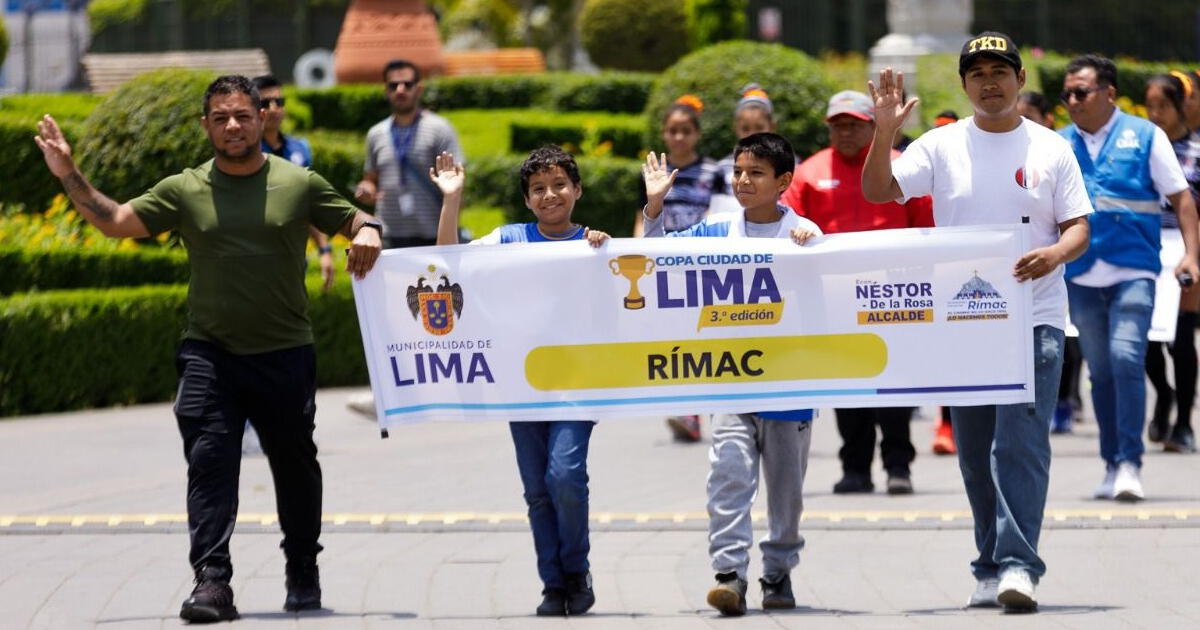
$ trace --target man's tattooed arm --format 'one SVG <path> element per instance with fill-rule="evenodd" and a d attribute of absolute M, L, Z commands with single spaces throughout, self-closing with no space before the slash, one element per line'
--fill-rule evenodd
<path fill-rule="evenodd" d="M 79 171 L 74 171 L 61 180 L 66 192 L 76 207 L 92 214 L 92 217 L 85 217 L 95 223 L 111 223 L 114 219 L 117 210 L 118 204 L 92 187 Z"/>

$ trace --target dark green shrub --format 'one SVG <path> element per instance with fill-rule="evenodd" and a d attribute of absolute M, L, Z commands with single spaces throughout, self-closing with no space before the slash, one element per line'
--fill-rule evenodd
<path fill-rule="evenodd" d="M 8 36 L 3 21 L 0 19 L 0 65 L 4 64 L 8 48 Z"/>
<path fill-rule="evenodd" d="M 651 73 L 619 72 L 605 72 L 597 75 L 565 73 L 555 74 L 547 107 L 559 111 L 602 111 L 635 113 L 643 111 L 656 76 Z"/>
<path fill-rule="evenodd" d="M 639 201 L 640 164 L 635 159 L 577 157 L 584 194 L 576 206 L 573 215 L 573 221 L 607 232 L 614 237 L 631 236 L 635 216 L 641 205 Z M 472 160 L 468 166 L 467 185 L 464 202 L 473 205 L 484 205 L 503 208 L 508 222 L 527 222 L 535 220 L 532 213 L 526 208 L 518 179 L 519 166 L 524 159 L 523 155 L 502 155 Z"/>
<path fill-rule="evenodd" d="M 527 152 L 547 144 L 555 144 L 561 146 L 571 152 L 578 153 L 585 138 L 585 130 L 576 125 L 565 123 L 539 122 L 510 122 L 511 150 L 515 153 Z"/>
<path fill-rule="evenodd" d="M 424 96 L 424 104 L 432 109 L 499 108 L 528 108 L 545 99 L 550 90 L 552 74 L 530 74 L 525 75 L 472 76 L 462 77 L 439 77 L 427 81 Z"/>
<path fill-rule="evenodd" d="M 332 184 L 341 194 L 349 199 L 353 199 L 353 189 L 362 176 L 365 152 L 364 137 L 358 137 L 353 140 L 348 139 L 341 135 L 323 133 L 319 130 L 306 135 L 312 147 L 313 153 L 313 161 L 311 168 Z"/>
<path fill-rule="evenodd" d="M 745 38 L 746 34 L 746 0 L 687 0 L 686 8 L 688 17 L 689 40 L 693 49 L 697 49 L 722 41 Z"/>
<path fill-rule="evenodd" d="M 625 70 L 658 71 L 668 67 L 688 51 L 687 17 L 682 0 L 658 0 L 652 3 L 641 0 L 587 0 L 580 16 L 579 28 L 582 42 L 592 61 L 601 67 Z"/>
<path fill-rule="evenodd" d="M 37 134 L 36 125 L 41 116 L 30 111 L 10 112 L 0 109 L 0 166 L 0 202 L 22 203 L 28 212 L 43 211 L 57 193 L 63 192 L 61 185 L 45 165 L 42 153 L 33 141 L 33 136 Z M 58 122 L 67 139 L 73 146 L 77 146 L 81 125 L 77 120 L 65 119 Z"/>
<path fill-rule="evenodd" d="M 4 416 L 169 400 L 175 392 L 177 377 L 172 359 L 186 321 L 186 286 L 176 285 L 117 289 L 91 289 L 14 295 L 0 300 L 0 416 Z M 327 295 L 319 291 L 319 278 L 309 277 L 309 314 L 316 339 L 318 382 L 319 386 L 362 385 L 368 381 L 350 282 L 343 273 Z"/>
<path fill-rule="evenodd" d="M 210 144 L 199 123 L 205 89 L 217 75 L 211 72 L 171 68 L 144 74 L 129 81 L 106 97 L 84 124 L 83 138 L 76 148 L 81 169 L 95 187 L 117 201 L 122 202 L 141 194 L 163 178 L 204 162 L 213 156 Z"/>
<path fill-rule="evenodd" d="M 189 277 L 186 254 L 183 250 L 146 247 L 131 251 L 98 251 L 81 248 L 65 249 L 26 249 L 15 246 L 2 246 L 0 250 L 0 268 L 7 270 L 0 277 L 0 295 L 22 292 L 79 288 L 126 287 L 154 284 L 173 284 L 186 283 Z"/>
<path fill-rule="evenodd" d="M 608 154 L 619 157 L 638 158 L 646 143 L 646 132 L 643 124 L 596 123 L 586 122 L 582 125 L 571 122 L 558 122 L 552 118 L 541 121 L 515 121 L 510 123 L 511 151 L 515 153 L 524 153 L 547 144 L 558 144 L 574 154 L 587 154 L 600 149 L 601 144 L 610 143 Z"/>
<path fill-rule="evenodd" d="M 819 63 L 802 53 L 781 45 L 746 42 L 726 42 L 692 53 L 662 74 L 652 94 L 646 110 L 648 127 L 656 131 L 651 136 L 657 138 L 663 113 L 681 95 L 690 93 L 700 97 L 706 105 L 701 118 L 702 136 L 699 148 L 701 154 L 716 158 L 729 154 L 736 140 L 732 127 L 732 116 L 743 85 L 753 81 L 761 85 L 768 93 L 773 103 L 779 133 L 787 138 L 800 156 L 811 154 L 826 145 L 827 133 L 823 118 L 828 99 L 835 91 Z"/>
<path fill-rule="evenodd" d="M 296 89 L 294 93 L 298 99 L 308 106 L 311 111 L 312 126 L 316 128 L 355 130 L 365 133 L 370 126 L 387 117 L 390 112 L 382 84 L 342 85 L 327 89 Z"/>

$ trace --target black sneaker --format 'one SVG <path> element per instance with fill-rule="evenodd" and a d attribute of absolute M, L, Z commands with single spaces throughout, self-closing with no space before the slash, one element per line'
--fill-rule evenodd
<path fill-rule="evenodd" d="M 321 592 L 318 567 L 314 557 L 301 560 L 288 561 L 286 567 L 286 585 L 287 593 L 283 610 L 290 611 L 321 609 Z"/>
<path fill-rule="evenodd" d="M 739 577 L 736 572 L 716 574 L 717 584 L 708 591 L 707 598 L 707 603 L 725 616 L 740 616 L 745 614 L 747 609 L 746 600 L 747 582 Z"/>
<path fill-rule="evenodd" d="M 542 603 L 536 608 L 536 616 L 566 616 L 567 612 L 566 593 L 565 589 L 548 587 L 542 591 L 543 599 Z"/>
<path fill-rule="evenodd" d="M 565 575 L 566 583 L 566 607 L 568 615 L 582 615 L 592 608 L 595 602 L 595 597 L 592 585 L 592 579 L 589 572 L 574 574 Z"/>
<path fill-rule="evenodd" d="M 914 493 L 913 485 L 909 476 L 905 475 L 888 476 L 887 485 L 887 493 L 890 495 L 910 495 Z"/>
<path fill-rule="evenodd" d="M 1169 438 L 1164 441 L 1164 449 L 1167 452 L 1182 453 L 1196 453 L 1196 447 L 1194 434 L 1190 427 L 1180 427 L 1176 425 Z"/>
<path fill-rule="evenodd" d="M 865 475 L 857 473 L 846 472 L 841 480 L 836 483 L 833 488 L 833 493 L 838 494 L 865 493 L 873 493 L 874 487 L 869 475 Z"/>
<path fill-rule="evenodd" d="M 776 582 L 771 582 L 764 578 L 759 579 L 762 589 L 762 605 L 764 609 L 790 609 L 795 608 L 795 599 L 793 594 L 789 575 L 785 575 Z"/>
<path fill-rule="evenodd" d="M 233 594 L 227 578 L 213 577 L 203 568 L 196 572 L 195 581 L 196 585 L 191 594 L 183 603 L 179 615 L 181 619 L 195 623 L 210 623 L 237 619 L 239 615 L 233 603 Z"/>
<path fill-rule="evenodd" d="M 1147 438 L 1150 442 L 1159 443 L 1167 440 L 1171 410 L 1174 404 L 1174 391 L 1168 387 L 1166 392 L 1160 392 L 1156 399 L 1154 412 L 1152 418 L 1147 427 Z"/>

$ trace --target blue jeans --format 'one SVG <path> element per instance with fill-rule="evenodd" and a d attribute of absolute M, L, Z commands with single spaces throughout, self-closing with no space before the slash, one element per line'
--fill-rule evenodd
<path fill-rule="evenodd" d="M 586 572 L 589 568 L 588 555 L 590 548 L 588 522 L 588 478 L 586 462 L 590 437 L 594 424 L 590 421 L 551 421 L 547 422 L 511 422 L 510 426 L 535 546 L 539 576 L 546 588 L 565 588 L 565 574 Z"/>
<path fill-rule="evenodd" d="M 1091 376 L 1093 405 L 1100 433 L 1100 453 L 1108 468 L 1113 469 L 1121 462 L 1128 461 L 1139 467 L 1144 449 L 1142 435 L 1145 419 L 1146 398 L 1144 366 L 1155 295 L 1155 280 L 1137 279 L 1102 288 L 1083 287 L 1067 282 L 1071 319 L 1078 329 L 1081 348 Z"/>
<path fill-rule="evenodd" d="M 1017 568 L 1026 570 L 1035 582 L 1045 573 L 1045 565 L 1037 551 L 1047 493 L 1051 452 L 1049 436 L 1050 422 L 1057 399 L 1064 345 L 1064 331 L 1051 326 L 1039 325 L 1034 328 L 1035 402 L 951 408 L 952 422 L 960 468 L 974 521 L 975 542 L 980 556 L 970 564 L 977 580 L 997 576 L 1004 569 Z"/>

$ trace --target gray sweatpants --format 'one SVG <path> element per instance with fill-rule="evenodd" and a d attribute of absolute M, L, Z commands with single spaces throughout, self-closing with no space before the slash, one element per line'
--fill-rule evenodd
<path fill-rule="evenodd" d="M 803 508 L 802 491 L 811 440 L 811 422 L 765 420 L 754 414 L 715 414 L 711 421 L 712 445 L 710 459 L 711 467 L 707 482 L 710 552 L 713 569 L 719 573 L 735 572 L 746 580 L 752 536 L 751 509 L 758 490 L 760 460 L 766 484 L 768 504 L 768 533 L 760 542 L 763 559 L 763 577 L 773 582 L 788 574 L 799 562 L 799 553 L 806 542 L 799 532 L 799 522 Z"/>

